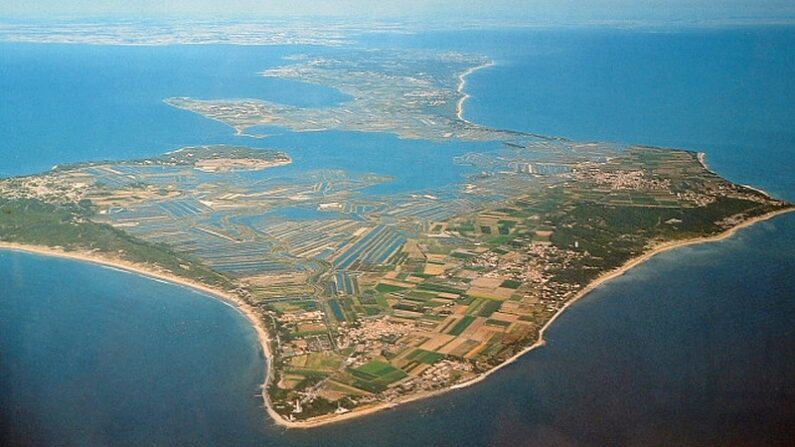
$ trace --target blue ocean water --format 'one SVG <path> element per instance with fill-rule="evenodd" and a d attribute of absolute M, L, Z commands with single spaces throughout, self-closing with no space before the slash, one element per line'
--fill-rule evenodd
<path fill-rule="evenodd" d="M 186 46 L 119 46 L 1 43 L 0 48 L 0 132 L 3 136 L 0 146 L 0 176 L 36 173 L 60 163 L 110 159 L 129 159 L 153 156 L 187 145 L 210 144 L 246 144 L 258 146 L 259 140 L 235 137 L 227 126 L 192 113 L 176 109 L 162 102 L 166 97 L 187 96 L 203 99 L 244 98 L 266 98 L 282 103 L 305 107 L 327 106 L 347 100 L 347 96 L 335 90 L 316 85 L 259 76 L 263 70 L 282 64 L 283 56 L 310 51 L 323 53 L 323 48 L 296 46 L 291 47 Z"/>
<path fill-rule="evenodd" d="M 793 112 L 795 101 L 795 30 L 791 28 L 749 28 L 742 29 L 665 32 L 611 31 L 594 32 L 585 30 L 553 33 L 528 33 L 526 51 L 521 57 L 507 57 L 501 64 L 473 76 L 468 118 L 484 124 L 522 129 L 530 123 L 535 132 L 584 140 L 611 141 L 683 148 L 707 152 L 710 166 L 734 181 L 753 184 L 775 194 L 795 201 L 795 176 L 790 169 L 776 167 L 795 167 L 795 122 Z"/>
<path fill-rule="evenodd" d="M 389 181 L 370 187 L 365 192 L 369 194 L 392 194 L 438 188 L 462 182 L 464 175 L 474 173 L 473 168 L 452 164 L 453 157 L 470 152 L 481 152 L 499 149 L 500 142 L 438 142 L 401 139 L 394 135 L 389 134 L 354 132 L 333 130 L 324 132 L 297 133 L 289 132 L 274 135 L 266 140 L 267 144 L 286 149 L 293 159 L 293 163 L 273 172 L 287 176 L 299 176 L 307 172 L 326 169 L 340 169 L 354 175 L 372 173 L 390 177 Z M 267 170 L 262 175 L 271 175 Z"/>
<path fill-rule="evenodd" d="M 795 176 L 788 167 L 795 166 L 795 112 L 795 29 L 791 27 L 748 27 L 736 28 L 650 30 L 575 28 L 560 30 L 518 30 L 481 33 L 436 32 L 411 35 L 377 34 L 368 37 L 369 45 L 445 49 L 485 54 L 494 59 L 497 65 L 470 75 L 465 118 L 481 124 L 587 141 L 612 141 L 707 151 L 709 165 L 734 181 L 753 184 L 780 196 L 795 200 Z"/>
<path fill-rule="evenodd" d="M 795 215 L 788 215 L 741 231 L 730 240 L 666 252 L 597 290 L 565 312 L 546 334 L 547 346 L 533 352 L 474 387 L 351 422 L 310 432 L 287 433 L 285 445 L 312 445 L 313 440 L 331 437 L 341 445 L 361 445 L 369 439 L 378 439 L 375 445 L 500 446 L 792 446 L 795 390 L 795 303 Z"/>
<path fill-rule="evenodd" d="M 264 375 L 264 363 L 254 330 L 238 312 L 225 303 L 188 289 L 100 266 L 0 250 L 0 398 L 0 445 L 127 445 L 249 443 L 264 424 L 265 414 L 255 408 L 260 402 L 256 390 Z M 242 434 L 235 428 L 242 423 L 250 428 Z"/>
<path fill-rule="evenodd" d="M 788 215 L 743 230 L 730 240 L 667 252 L 596 291 L 565 313 L 548 332 L 548 344 L 476 386 L 353 421 L 308 431 L 283 431 L 266 420 L 255 396 L 264 366 L 247 322 L 231 308 L 190 291 L 90 265 L 7 252 L 0 253 L 0 438 L 22 445 L 416 445 L 578 445 L 787 446 L 795 437 L 795 216 Z M 795 36 L 794 28 L 766 28 L 657 32 L 600 29 L 481 31 L 368 36 L 365 45 L 462 49 L 494 56 L 499 65 L 471 76 L 466 117 L 483 124 L 589 140 L 632 142 L 706 150 L 710 164 L 722 175 L 794 199 Z M 0 45 L 0 81 L 0 100 L 15 107 L 0 107 L 0 174 L 34 172 L 65 161 L 152 155 L 179 145 L 238 141 L 225 126 L 162 105 L 162 97 L 187 94 L 205 98 L 245 95 L 318 106 L 346 100 L 334 91 L 300 84 L 268 90 L 255 74 L 291 52 L 287 47 L 170 47 L 154 48 Z M 242 141 L 258 146 L 278 143 L 296 154 L 296 165 L 334 167 L 351 161 L 359 172 L 398 173 L 400 164 L 387 162 L 382 148 L 394 148 L 398 159 L 411 163 L 418 182 L 427 175 L 418 156 L 434 150 L 429 166 L 468 148 L 402 141 L 390 136 L 332 132 Z M 58 83 L 57 69 L 64 70 L 65 82 Z M 460 171 L 434 174 L 456 178 Z"/>
<path fill-rule="evenodd" d="M 338 131 L 300 133 L 274 128 L 259 131 L 272 136 L 264 139 L 235 136 L 228 126 L 167 105 L 162 100 L 173 96 L 187 96 L 202 99 L 257 98 L 303 107 L 323 107 L 346 101 L 348 97 L 337 90 L 318 85 L 258 76 L 263 70 L 285 63 L 282 57 L 306 52 L 321 53 L 332 50 L 317 47 L 295 46 L 282 47 L 190 46 L 121 47 L 115 46 L 10 44 L 0 43 L 2 62 L 0 66 L 0 100 L 4 105 L 0 110 L 0 155 L 0 176 L 21 175 L 44 171 L 57 164 L 94 160 L 120 160 L 155 156 L 184 146 L 203 144 L 236 144 L 287 150 L 296 162 L 275 172 L 280 175 L 297 176 L 319 169 L 343 169 L 353 174 L 376 173 L 392 177 L 393 181 L 371 188 L 368 193 L 389 194 L 443 186 L 457 182 L 469 169 L 449 164 L 453 156 L 468 152 L 495 149 L 499 144 L 469 143 L 442 143 L 399 139 L 396 135 Z M 440 171 L 439 164 L 449 168 Z"/>

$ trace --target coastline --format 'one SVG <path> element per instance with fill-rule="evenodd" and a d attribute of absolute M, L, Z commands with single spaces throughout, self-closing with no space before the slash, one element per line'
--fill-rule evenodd
<path fill-rule="evenodd" d="M 427 398 L 434 397 L 456 390 L 472 386 L 487 379 L 491 375 L 515 362 L 524 355 L 546 344 L 544 334 L 555 321 L 561 315 L 572 305 L 588 295 L 592 291 L 607 282 L 624 274 L 659 254 L 667 251 L 686 246 L 722 241 L 731 237 L 739 230 L 790 212 L 795 212 L 795 207 L 770 212 L 750 219 L 714 236 L 666 242 L 655 246 L 641 256 L 631 259 L 617 269 L 606 272 L 590 283 L 563 306 L 545 323 L 539 331 L 538 339 L 531 345 L 525 348 L 497 366 L 467 381 L 453 385 L 447 388 L 414 394 L 395 401 L 355 409 L 348 413 L 340 415 L 323 416 L 307 422 L 294 422 L 288 421 L 284 425 L 290 428 L 312 428 L 348 420 L 393 408 L 399 405 Z"/>
<path fill-rule="evenodd" d="M 277 424 L 288 423 L 273 408 L 267 394 L 267 387 L 272 376 L 272 354 L 270 350 L 270 338 L 264 323 L 257 315 L 253 307 L 244 301 L 234 293 L 211 287 L 199 282 L 189 280 L 170 273 L 163 272 L 151 267 L 119 259 L 115 259 L 88 252 L 68 252 L 61 249 L 49 247 L 14 243 L 0 241 L 0 250 L 14 251 L 85 262 L 107 267 L 193 289 L 201 292 L 230 305 L 243 315 L 251 324 L 257 334 L 258 342 L 266 359 L 267 366 L 262 388 L 262 396 L 267 413 Z"/>
<path fill-rule="evenodd" d="M 604 283 L 621 276 L 635 267 L 642 264 L 660 253 L 686 246 L 721 241 L 730 238 L 739 230 L 790 212 L 795 212 L 795 208 L 791 207 L 770 212 L 747 220 L 714 236 L 665 242 L 652 247 L 641 256 L 631 259 L 618 268 L 604 273 L 590 283 L 562 306 L 542 327 L 539 331 L 537 340 L 497 366 L 467 381 L 453 385 L 447 388 L 413 394 L 394 401 L 376 404 L 355 409 L 347 413 L 321 416 L 316 419 L 303 422 L 290 421 L 278 414 L 273 408 L 267 393 L 267 389 L 273 376 L 272 371 L 272 354 L 270 350 L 270 338 L 264 323 L 249 304 L 233 293 L 214 288 L 142 265 L 85 252 L 67 252 L 55 248 L 0 242 L 0 250 L 20 251 L 35 254 L 62 258 L 97 264 L 195 289 L 232 305 L 249 320 L 257 333 L 258 340 L 267 362 L 266 375 L 262 387 L 262 396 L 266 411 L 275 424 L 287 428 L 307 429 L 349 420 L 393 408 L 399 405 L 439 395 L 474 385 L 486 379 L 493 374 L 516 361 L 525 354 L 546 344 L 544 337 L 545 332 L 567 309 Z"/>
<path fill-rule="evenodd" d="M 490 61 L 478 66 L 469 68 L 458 76 L 459 82 L 456 91 L 459 95 L 463 95 L 459 99 L 456 105 L 456 115 L 457 119 L 464 122 L 472 123 L 463 117 L 464 104 L 470 97 L 470 95 L 464 91 L 466 84 L 466 78 L 473 73 L 479 70 L 496 65 L 495 61 Z"/>

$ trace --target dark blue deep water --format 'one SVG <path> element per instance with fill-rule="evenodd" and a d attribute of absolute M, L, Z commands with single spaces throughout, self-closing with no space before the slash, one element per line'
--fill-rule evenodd
<path fill-rule="evenodd" d="M 11 444 L 34 445 L 131 445 L 170 444 L 193 445 L 223 440 L 232 444 L 251 439 L 250 434 L 237 431 L 237 423 L 255 427 L 263 425 L 265 415 L 250 409 L 258 399 L 252 385 L 261 381 L 265 370 L 255 331 L 238 312 L 225 303 L 192 290 L 100 266 L 5 251 L 0 254 L 0 282 L 3 288 L 0 309 L 0 388 L 1 432 Z"/>
<path fill-rule="evenodd" d="M 265 367 L 252 330 L 234 309 L 195 292 L 102 267 L 11 252 L 0 252 L 0 445 L 321 445 L 754 446 L 795 445 L 795 215 L 786 215 L 744 230 L 731 239 L 667 252 L 602 287 L 564 313 L 547 334 L 548 344 L 475 387 L 354 421 L 308 431 L 283 431 L 267 420 L 255 397 Z M 795 201 L 795 28 L 656 31 L 596 30 L 501 31 L 368 36 L 365 45 L 462 49 L 492 55 L 498 65 L 471 76 L 466 117 L 482 124 L 581 139 L 643 143 L 703 150 L 719 174 Z M 188 144 L 239 142 L 262 147 L 275 143 L 296 155 L 296 169 L 352 164 L 356 172 L 401 173 L 382 156 L 392 150 L 396 159 L 412 163 L 412 179 L 399 179 L 381 192 L 392 192 L 416 183 L 433 188 L 461 175 L 453 170 L 423 179 L 423 167 L 411 155 L 431 152 L 429 167 L 470 148 L 399 140 L 390 136 L 334 132 L 302 135 L 286 134 L 269 141 L 234 137 L 228 127 L 163 105 L 164 96 L 257 97 L 305 106 L 322 106 L 346 100 L 342 94 L 321 87 L 259 78 L 255 73 L 306 47 L 107 47 L 1 44 L 0 57 L 0 175 L 35 172 L 66 161 L 148 156 Z"/>

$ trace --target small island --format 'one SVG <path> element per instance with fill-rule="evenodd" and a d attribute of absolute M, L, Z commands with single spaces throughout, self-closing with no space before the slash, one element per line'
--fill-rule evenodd
<path fill-rule="evenodd" d="M 200 146 L 198 147 L 187 147 L 168 153 L 153 161 L 162 165 L 181 166 L 192 166 L 196 169 L 205 172 L 257 171 L 273 167 L 288 165 L 292 162 L 289 156 L 282 152 L 267 150 L 258 150 L 246 147 L 214 146 Z"/>

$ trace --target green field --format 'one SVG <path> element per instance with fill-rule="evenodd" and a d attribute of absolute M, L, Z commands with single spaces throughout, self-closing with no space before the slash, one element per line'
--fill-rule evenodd
<path fill-rule="evenodd" d="M 371 360 L 371 361 L 357 368 L 349 370 L 351 374 L 356 380 L 354 386 L 368 391 L 375 392 L 381 391 L 392 383 L 407 377 L 405 372 L 385 362 L 377 360 Z"/>
<path fill-rule="evenodd" d="M 398 286 L 390 284 L 378 283 L 380 284 L 376 285 L 375 290 L 382 293 L 390 293 L 405 290 L 405 288 L 403 287 Z"/>
<path fill-rule="evenodd" d="M 460 321 L 459 320 L 448 333 L 450 335 L 457 336 L 461 334 L 471 323 L 475 321 L 476 317 L 471 316 L 466 314 Z"/>
<path fill-rule="evenodd" d="M 520 281 L 514 280 L 510 280 L 510 279 L 502 282 L 500 286 L 506 288 L 517 289 L 521 286 L 522 282 Z"/>
<path fill-rule="evenodd" d="M 477 315 L 484 317 L 489 317 L 495 312 L 500 309 L 502 303 L 499 301 L 488 300 L 480 309 Z"/>
<path fill-rule="evenodd" d="M 417 361 L 428 364 L 432 364 L 442 359 L 444 355 L 440 353 L 420 349 L 416 349 L 410 354 L 406 357 L 408 360 Z"/>

